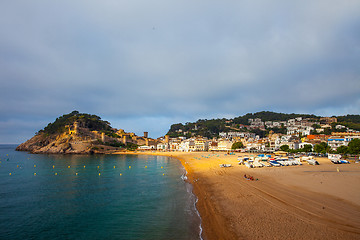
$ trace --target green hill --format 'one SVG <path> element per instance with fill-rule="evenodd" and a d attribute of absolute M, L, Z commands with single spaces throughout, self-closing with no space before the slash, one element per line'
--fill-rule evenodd
<path fill-rule="evenodd" d="M 49 123 L 45 128 L 39 131 L 39 134 L 49 134 L 47 135 L 56 134 L 60 134 L 66 131 L 67 131 L 66 126 L 68 125 L 72 125 L 75 123 L 73 122 L 78 122 L 82 127 L 87 128 L 91 131 L 102 131 L 106 132 L 111 130 L 110 123 L 106 121 L 100 120 L 102 119 L 98 116 L 84 113 L 79 113 L 78 111 L 74 111 L 72 112 L 64 115 L 56 119 L 53 123 Z"/>
<path fill-rule="evenodd" d="M 33 153 L 79 154 L 100 153 L 105 153 L 111 151 L 118 150 L 131 147 L 121 141 L 116 133 L 116 129 L 111 128 L 110 123 L 102 120 L 99 116 L 74 111 L 57 118 L 53 123 L 49 123 L 46 127 L 38 132 L 35 136 L 18 146 L 15 150 L 24 151 L 29 151 Z"/>
<path fill-rule="evenodd" d="M 289 121 L 287 120 L 300 117 L 304 119 L 311 119 L 311 121 L 319 121 L 321 117 L 311 114 L 297 114 L 293 113 L 289 114 L 283 113 L 279 113 L 268 111 L 261 111 L 263 112 L 252 113 L 248 113 L 242 116 L 236 117 L 232 119 L 213 119 L 209 120 L 205 119 L 201 119 L 193 123 L 189 122 L 184 124 L 180 123 L 172 124 L 167 134 L 171 137 L 186 136 L 186 137 L 197 136 L 201 136 L 210 138 L 214 137 L 218 137 L 220 132 L 240 131 L 249 132 L 253 132 L 262 137 L 271 130 L 277 133 L 286 133 L 286 128 L 283 127 L 267 129 L 264 132 L 259 129 L 248 129 L 243 125 L 249 125 L 249 119 L 260 118 L 263 122 L 270 121 Z M 347 115 L 338 117 L 338 123 L 334 123 L 333 126 L 340 124 L 355 130 L 360 130 L 360 115 Z"/>

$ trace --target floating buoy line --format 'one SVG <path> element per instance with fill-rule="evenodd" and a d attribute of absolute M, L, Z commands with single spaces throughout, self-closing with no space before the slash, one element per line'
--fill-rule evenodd
<path fill-rule="evenodd" d="M 59 175 L 62 175 L 62 173 L 65 175 L 69 175 L 64 172 L 66 168 L 63 168 L 66 166 L 60 166 L 52 165 L 51 168 L 54 169 L 62 169 L 62 171 L 64 171 L 59 173 L 58 171 L 51 173 L 55 175 L 55 176 Z M 7 173 L 9 176 L 13 176 L 19 175 L 19 172 L 15 171 Z M 75 165 L 76 166 L 67 165 L 67 169 L 77 169 L 81 166 Z M 18 169 L 24 169 L 24 165 L 22 164 L 17 164 L 16 167 Z M 99 165 L 95 167 L 98 171 L 98 176 L 102 176 L 101 172 L 100 171 L 100 167 Z M 33 172 L 33 176 L 39 176 L 43 175 L 41 173 Z M 76 175 L 74 176 L 79 176 L 79 173 L 80 172 L 73 172 L 72 174 Z M 33 168 L 37 168 L 37 164 L 33 164 Z M 117 169 L 116 165 L 113 165 L 112 169 Z M 129 171 L 132 167 L 130 164 L 128 167 Z M 122 176 L 123 174 L 121 171 L 118 176 Z M 83 165 L 83 169 L 86 169 L 86 165 Z M 146 165 L 143 167 L 146 169 L 149 167 Z M 164 169 L 163 165 L 159 167 L 162 169 Z M 165 173 L 159 173 L 161 174 L 165 177 Z M 2 161 L 0 161 L 0 165 L 2 162 Z M 6 160 L 9 161 L 9 158 Z M 85 176 L 81 174 L 80 174 L 80 175 Z M 30 160 L 30 158 L 27 159 Z M 122 168 L 117 168 L 120 169 Z"/>

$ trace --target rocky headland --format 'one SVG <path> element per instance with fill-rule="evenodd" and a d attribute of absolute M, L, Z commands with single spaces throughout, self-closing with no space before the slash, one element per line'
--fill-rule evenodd
<path fill-rule="evenodd" d="M 119 130 L 111 127 L 109 122 L 101 120 L 101 118 L 95 115 L 86 114 L 73 111 L 72 113 L 64 115 L 56 119 L 53 123 L 49 123 L 48 126 L 36 133 L 34 137 L 19 145 L 15 150 L 22 151 L 28 151 L 32 153 L 72 154 L 82 154 L 105 153 L 109 153 L 114 151 L 125 150 L 137 147 L 137 145 L 131 141 L 130 135 L 135 135 L 126 133 L 122 130 Z"/>

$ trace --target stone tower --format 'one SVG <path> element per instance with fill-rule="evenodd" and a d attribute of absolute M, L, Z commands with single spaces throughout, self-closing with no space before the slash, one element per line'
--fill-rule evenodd
<path fill-rule="evenodd" d="M 144 138 L 148 138 L 148 132 L 144 132 Z"/>
<path fill-rule="evenodd" d="M 123 135 L 123 139 L 121 140 L 123 140 L 123 144 L 125 144 L 126 146 L 127 140 L 127 135 Z"/>
<path fill-rule="evenodd" d="M 101 140 L 104 144 L 105 140 L 105 133 L 103 131 L 101 134 Z"/>
<path fill-rule="evenodd" d="M 74 124 L 74 133 L 77 134 L 79 133 L 79 122 L 75 121 Z"/>

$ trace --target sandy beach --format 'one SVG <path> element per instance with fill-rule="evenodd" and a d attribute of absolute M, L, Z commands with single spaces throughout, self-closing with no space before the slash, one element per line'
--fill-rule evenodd
<path fill-rule="evenodd" d="M 202 218 L 203 238 L 208 240 L 215 239 L 360 239 L 360 165 L 355 163 L 338 165 L 332 164 L 327 158 L 316 158 L 320 165 L 313 166 L 305 163 L 301 166 L 273 167 L 250 169 L 238 164 L 237 157 L 245 154 L 228 155 L 221 153 L 198 152 L 194 153 L 168 152 L 142 153 L 138 152 L 134 154 L 145 154 L 164 155 L 174 157 L 180 160 L 188 173 L 188 180 L 194 185 L 194 192 L 198 198 L 197 207 Z M 251 181 L 244 179 L 244 174 L 250 175 L 259 180 Z M 218 164 L 233 164 L 228 168 L 220 168 Z"/>

